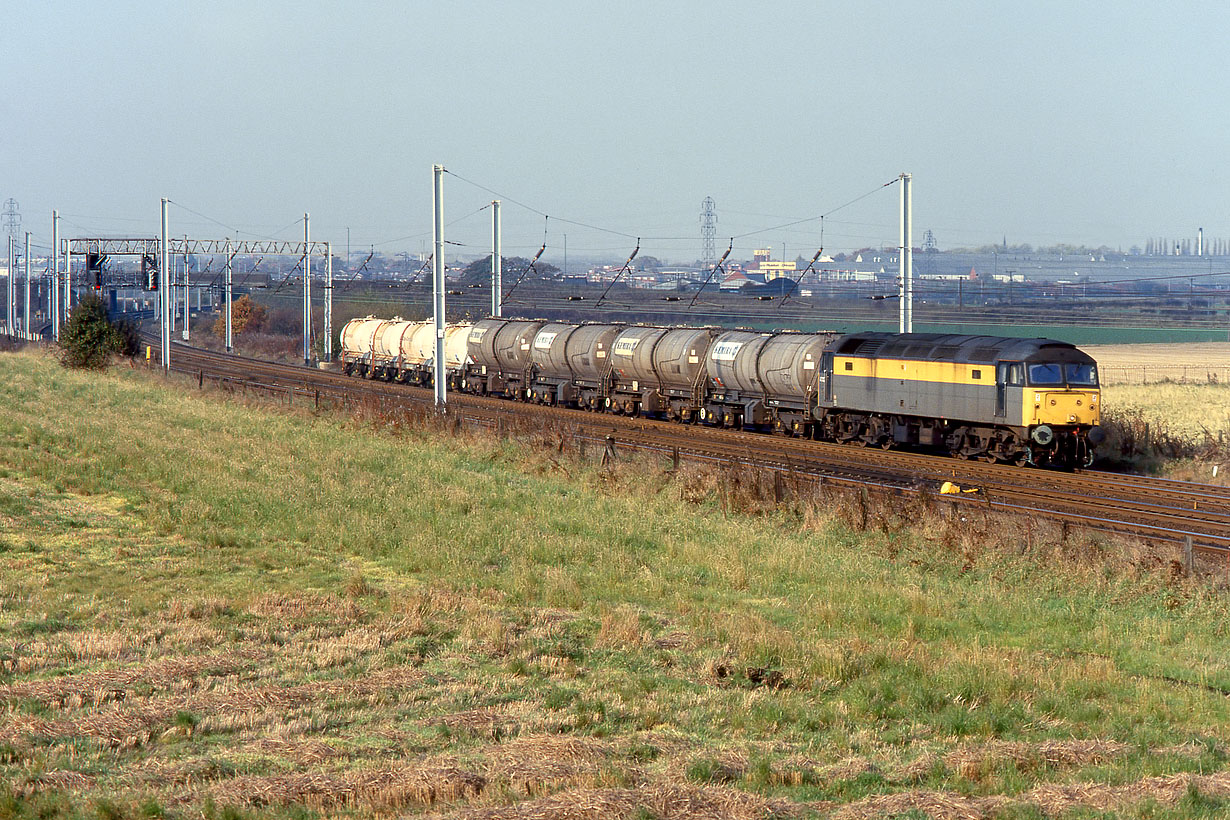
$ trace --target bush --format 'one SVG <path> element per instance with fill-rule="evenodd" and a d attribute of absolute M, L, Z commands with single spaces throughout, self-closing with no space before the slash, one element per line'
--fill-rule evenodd
<path fill-rule="evenodd" d="M 124 321 L 113 323 L 109 320 L 104 302 L 98 296 L 88 296 L 80 301 L 72 311 L 70 319 L 61 334 L 59 345 L 62 352 L 62 361 L 66 366 L 85 369 L 105 369 L 110 354 L 115 353 L 131 357 L 139 351 L 140 340 L 138 328 L 130 322 Z"/>
<path fill-rule="evenodd" d="M 265 326 L 267 312 L 265 307 L 251 299 L 248 295 L 244 295 L 232 302 L 232 333 L 236 336 L 245 332 L 254 333 L 260 332 Z M 221 315 L 214 323 L 212 331 L 221 340 L 225 340 L 225 317 Z"/>

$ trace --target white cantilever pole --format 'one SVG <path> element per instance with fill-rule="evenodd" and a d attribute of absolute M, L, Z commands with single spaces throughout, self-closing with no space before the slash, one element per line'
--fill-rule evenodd
<path fill-rule="evenodd" d="M 434 378 L 435 404 L 443 410 L 447 400 L 446 393 L 444 358 L 445 320 L 445 300 L 444 237 L 442 187 L 443 165 L 433 165 L 433 233 L 434 237 L 433 276 L 434 325 L 435 333 Z"/>
<path fill-rule="evenodd" d="M 16 279 L 14 245 L 14 238 L 10 234 L 7 238 L 7 265 L 5 331 L 11 337 L 16 337 L 16 312 L 15 308 L 16 288 L 15 283 Z"/>
<path fill-rule="evenodd" d="M 233 290 L 232 265 L 232 257 L 230 251 L 229 236 L 225 241 L 224 248 L 225 270 L 225 346 L 228 353 L 233 352 L 232 302 Z"/>
<path fill-rule="evenodd" d="M 310 364 L 311 354 L 310 344 L 311 328 L 311 292 L 310 214 L 304 213 L 304 250 L 303 263 L 304 285 L 303 326 L 303 356 L 305 365 Z"/>
<path fill-rule="evenodd" d="M 30 263 L 31 243 L 31 232 L 25 231 L 25 237 L 23 263 L 25 283 L 24 304 L 24 310 L 22 326 L 24 338 L 28 340 L 34 340 L 30 325 L 31 303 L 31 267 Z"/>
<path fill-rule="evenodd" d="M 333 268 L 331 248 L 331 242 L 326 242 L 326 296 L 324 308 L 324 350 L 323 357 L 326 362 L 332 362 L 332 312 L 333 290 Z"/>
<path fill-rule="evenodd" d="M 61 311 L 60 301 L 59 260 L 59 218 L 58 211 L 53 210 L 52 217 L 52 232 L 51 261 L 52 270 L 51 277 L 52 286 L 51 299 L 51 311 L 52 331 L 54 339 L 58 341 L 60 337 Z"/>
<path fill-rule="evenodd" d="M 172 301 L 174 297 L 169 248 L 168 213 L 168 199 L 161 198 L 161 227 L 159 273 L 161 317 L 161 360 L 164 371 L 169 373 L 170 365 L 170 352 Z"/>
<path fill-rule="evenodd" d="M 500 200 L 493 200 L 492 205 L 492 243 L 493 247 L 491 267 L 492 271 L 492 299 L 491 316 L 496 317 L 502 317 L 502 278 Z"/>
<path fill-rule="evenodd" d="M 912 333 L 913 293 L 912 236 L 912 174 L 907 173 L 903 175 L 904 227 L 903 256 L 904 263 L 905 307 L 905 333 Z"/>
<path fill-rule="evenodd" d="M 190 256 L 188 250 L 188 238 L 186 234 L 184 238 L 182 306 L 183 314 L 182 338 L 185 342 L 190 340 Z"/>

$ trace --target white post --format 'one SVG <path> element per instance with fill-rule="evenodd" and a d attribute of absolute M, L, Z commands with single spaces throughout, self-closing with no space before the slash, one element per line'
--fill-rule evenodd
<path fill-rule="evenodd" d="M 311 364 L 311 218 L 308 214 L 304 214 L 304 364 Z"/>
<path fill-rule="evenodd" d="M 326 245 L 326 296 L 324 308 L 324 361 L 332 362 L 332 316 L 333 284 L 333 267 L 330 241 Z"/>
<path fill-rule="evenodd" d="M 9 255 L 6 268 L 7 276 L 5 287 L 4 332 L 12 336 L 17 336 L 17 330 L 15 326 L 17 322 L 17 283 L 16 260 L 12 254 L 12 235 L 9 234 Z"/>
<path fill-rule="evenodd" d="M 51 282 L 52 287 L 51 296 L 51 315 L 53 338 L 58 341 L 60 337 L 60 327 L 61 309 L 60 305 L 59 258 L 59 218 L 58 211 L 53 210 L 52 217 L 52 229 L 51 262 L 52 267 Z"/>
<path fill-rule="evenodd" d="M 905 299 L 905 333 L 913 333 L 912 322 L 913 294 L 912 283 L 912 175 L 906 172 L 903 176 L 903 191 L 904 213 L 903 252 Z"/>
<path fill-rule="evenodd" d="M 184 235 L 184 242 L 183 267 L 183 299 L 182 303 L 183 307 L 183 316 L 182 339 L 187 342 L 190 337 L 190 257 L 188 249 L 188 236 Z"/>
<path fill-rule="evenodd" d="M 906 303 L 905 280 L 905 257 L 904 248 L 905 244 L 906 200 L 905 173 L 898 176 L 901 183 L 899 218 L 899 253 L 898 262 L 899 266 L 898 287 L 899 326 L 898 333 L 906 333 Z"/>
<path fill-rule="evenodd" d="M 433 225 L 434 243 L 433 266 L 433 289 L 435 344 L 434 365 L 434 392 L 436 405 L 443 409 L 446 402 L 445 366 L 444 357 L 445 322 L 445 282 L 442 179 L 444 168 L 440 165 L 433 165 Z"/>
<path fill-rule="evenodd" d="M 6 300 L 5 329 L 8 336 L 16 337 L 16 312 L 15 308 L 16 290 L 15 285 L 16 275 L 15 271 L 14 240 L 10 234 L 7 239 L 7 265 Z"/>
<path fill-rule="evenodd" d="M 67 322 L 71 318 L 72 298 L 72 257 L 71 242 L 65 241 L 64 244 L 65 266 L 64 277 L 64 294 L 63 298 L 64 316 L 64 321 Z"/>
<path fill-rule="evenodd" d="M 502 276 L 500 200 L 493 200 L 492 205 L 492 244 L 493 248 L 491 265 L 492 271 L 492 299 L 491 316 L 496 317 L 502 317 Z"/>
<path fill-rule="evenodd" d="M 225 276 L 225 346 L 228 353 L 233 352 L 232 321 L 232 257 L 230 251 L 229 236 L 224 242 Z"/>
<path fill-rule="evenodd" d="M 33 340 L 33 334 L 30 327 L 31 313 L 31 267 L 30 263 L 31 243 L 31 233 L 26 230 L 25 236 L 23 264 L 25 280 L 24 317 L 22 325 L 24 337 L 28 340 Z"/>
<path fill-rule="evenodd" d="M 160 338 L 162 366 L 165 372 L 169 372 L 170 364 L 170 348 L 173 289 L 173 280 L 170 269 L 171 261 L 169 250 L 168 209 L 168 199 L 161 198 L 161 233 L 159 271 L 160 283 L 161 331 Z"/>

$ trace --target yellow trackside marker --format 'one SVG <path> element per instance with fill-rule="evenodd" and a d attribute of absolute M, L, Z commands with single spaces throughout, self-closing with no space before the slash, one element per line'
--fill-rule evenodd
<path fill-rule="evenodd" d="M 151 358 L 151 354 L 152 346 L 147 345 L 146 354 L 146 358 L 148 362 Z"/>

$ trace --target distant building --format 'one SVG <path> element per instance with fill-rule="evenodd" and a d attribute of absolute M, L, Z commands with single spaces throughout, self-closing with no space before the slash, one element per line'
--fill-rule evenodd
<path fill-rule="evenodd" d="M 749 271 L 755 271 L 761 274 L 765 283 L 774 279 L 788 276 L 792 278 L 797 270 L 797 263 L 793 261 L 775 261 L 771 259 L 771 249 L 757 249 L 754 254 L 753 261 L 749 267 Z"/>

